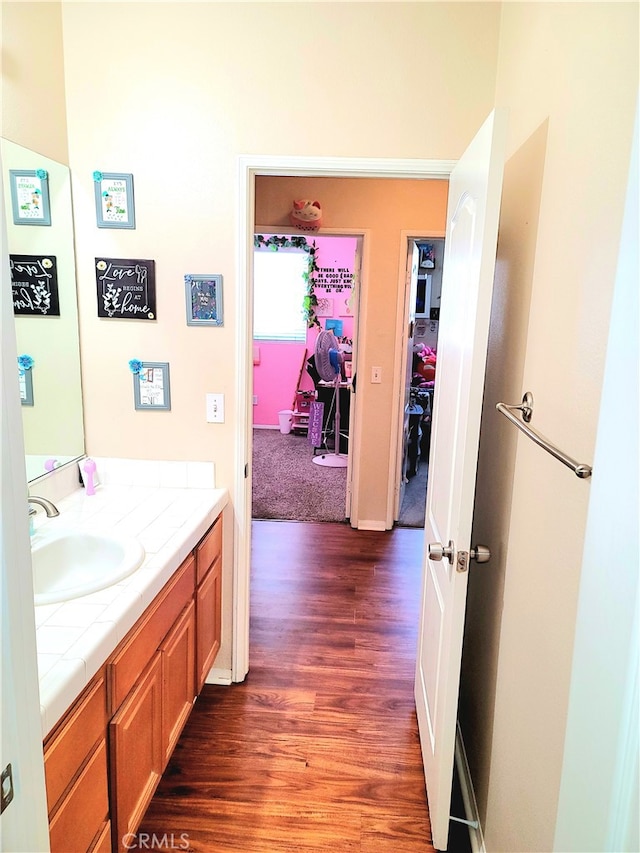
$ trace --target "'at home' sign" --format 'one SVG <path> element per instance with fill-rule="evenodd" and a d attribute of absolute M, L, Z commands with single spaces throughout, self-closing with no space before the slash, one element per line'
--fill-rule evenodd
<path fill-rule="evenodd" d="M 14 315 L 39 316 L 60 316 L 58 289 L 56 257 L 51 255 L 44 256 L 26 255 L 9 255 Z"/>
<path fill-rule="evenodd" d="M 108 318 L 156 320 L 155 260 L 96 258 L 95 269 L 96 273 L 98 316 Z"/>

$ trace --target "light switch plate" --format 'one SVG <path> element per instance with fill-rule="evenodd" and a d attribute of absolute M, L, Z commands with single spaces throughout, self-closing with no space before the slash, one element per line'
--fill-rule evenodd
<path fill-rule="evenodd" d="M 206 396 L 206 420 L 210 423 L 224 423 L 224 394 L 218 393 L 208 393 Z"/>
<path fill-rule="evenodd" d="M 371 383 L 376 384 L 380 384 L 381 382 L 382 368 L 378 366 L 373 366 L 371 369 Z"/>

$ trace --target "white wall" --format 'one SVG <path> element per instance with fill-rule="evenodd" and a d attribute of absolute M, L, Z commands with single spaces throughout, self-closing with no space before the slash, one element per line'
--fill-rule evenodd
<path fill-rule="evenodd" d="M 640 348 L 639 343 L 638 243 L 639 225 L 638 122 L 636 118 L 635 142 L 631 160 L 626 209 L 609 334 L 602 400 L 594 462 L 595 477 L 591 493 L 583 559 L 566 738 L 554 849 L 561 851 L 635 851 L 640 850 L 638 782 L 638 668 L 639 662 L 638 561 L 640 505 L 637 473 L 639 469 L 638 434 Z"/>
<path fill-rule="evenodd" d="M 474 524 L 475 539 L 492 547 L 492 562 L 471 572 L 460 713 L 488 851 L 545 851 L 553 848 L 562 765 L 584 537 L 592 482 L 583 481 L 521 434 L 494 410 L 497 401 L 518 403 L 524 391 L 532 391 L 535 401 L 532 425 L 577 460 L 593 463 L 607 338 L 629 162 L 638 79 L 638 4 L 596 3 L 505 3 L 502 8 L 496 103 L 510 109 L 510 128 L 498 253 L 497 298 L 494 304 Z"/>

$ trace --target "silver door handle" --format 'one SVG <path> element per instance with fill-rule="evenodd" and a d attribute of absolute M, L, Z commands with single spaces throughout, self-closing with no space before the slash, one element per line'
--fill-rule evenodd
<path fill-rule="evenodd" d="M 468 559 L 474 560 L 478 563 L 485 563 L 489 561 L 491 556 L 490 550 L 487 546 L 481 545 L 477 545 L 467 553 L 463 551 L 459 552 L 458 559 L 458 571 L 466 571 Z M 434 561 L 441 561 L 446 558 L 453 565 L 455 549 L 454 543 L 451 539 L 446 547 L 440 543 L 430 543 L 428 547 L 429 558 Z"/>
<path fill-rule="evenodd" d="M 451 565 L 453 563 L 455 548 L 453 541 L 451 539 L 446 547 L 439 543 L 430 543 L 428 547 L 429 554 L 429 558 L 434 561 L 442 561 L 445 557 Z"/>
<path fill-rule="evenodd" d="M 471 549 L 469 553 L 470 559 L 474 560 L 478 563 L 485 563 L 489 561 L 491 556 L 490 550 L 487 546 L 481 545 L 476 545 L 475 548 Z"/>

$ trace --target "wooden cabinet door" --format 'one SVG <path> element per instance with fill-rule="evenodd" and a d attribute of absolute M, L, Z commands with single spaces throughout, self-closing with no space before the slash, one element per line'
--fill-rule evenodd
<path fill-rule="evenodd" d="M 127 850 L 128 835 L 136 832 L 161 776 L 163 765 L 162 734 L 162 657 L 159 650 L 152 658 L 146 669 L 110 723 L 111 818 L 114 837 L 114 850 Z"/>
<path fill-rule="evenodd" d="M 221 559 L 218 558 L 198 588 L 196 595 L 196 625 L 197 629 L 196 648 L 197 693 L 201 691 L 203 685 L 220 647 L 221 639 Z"/>
<path fill-rule="evenodd" d="M 85 853 L 91 846 L 94 839 L 107 820 L 109 811 L 107 784 L 106 744 L 104 736 L 91 755 L 73 784 L 50 819 L 50 846 L 52 853 Z"/>
<path fill-rule="evenodd" d="M 195 606 L 192 600 L 168 634 L 161 645 L 162 663 L 163 703 L 162 709 L 163 729 L 163 770 L 168 761 L 192 707 L 196 695 L 195 686 Z"/>

